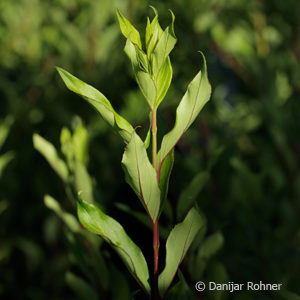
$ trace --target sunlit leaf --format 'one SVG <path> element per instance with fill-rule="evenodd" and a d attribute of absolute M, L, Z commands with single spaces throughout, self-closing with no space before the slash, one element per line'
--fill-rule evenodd
<path fill-rule="evenodd" d="M 159 212 L 160 204 L 160 190 L 158 184 L 157 176 L 155 170 L 151 164 L 148 158 L 145 146 L 143 142 L 138 135 L 134 132 L 131 139 L 129 143 L 126 147 L 122 160 L 123 168 L 125 172 L 125 177 L 127 182 L 132 188 L 138 196 L 146 210 L 153 222 L 155 222 Z"/>
<path fill-rule="evenodd" d="M 168 56 L 158 75 L 156 89 L 157 87 L 157 97 L 155 105 L 157 108 L 161 102 L 164 98 L 168 90 L 172 80 L 172 77 L 173 73 L 171 64 L 170 59 Z"/>
<path fill-rule="evenodd" d="M 120 27 L 121 30 L 123 34 L 126 38 L 130 37 L 131 41 L 135 44 L 138 45 L 139 48 L 142 49 L 141 41 L 139 32 L 136 29 L 130 22 L 130 21 L 125 18 L 119 11 L 118 8 L 116 11 Z"/>
<path fill-rule="evenodd" d="M 64 161 L 59 157 L 57 152 L 54 146 L 49 142 L 38 134 L 34 134 L 33 136 L 33 140 L 34 148 L 38 151 L 44 156 L 51 166 L 62 179 L 67 183 L 68 179 L 69 174 L 68 169 Z"/>
<path fill-rule="evenodd" d="M 117 221 L 105 214 L 98 208 L 79 199 L 77 203 L 78 213 L 79 220 L 86 229 L 101 236 L 112 246 L 122 259 L 134 277 L 146 292 L 150 293 L 150 287 L 148 282 L 149 278 L 149 273 L 147 264 L 143 254 L 140 249 L 129 237 L 121 225 Z"/>
<path fill-rule="evenodd" d="M 125 52 L 131 61 L 135 76 L 140 89 L 145 98 L 152 109 L 154 108 L 156 99 L 156 88 L 152 79 L 149 73 L 147 73 L 142 67 L 141 69 L 140 63 L 138 59 L 138 51 L 140 52 L 130 39 L 131 38 L 128 38 L 124 49 Z"/>
<path fill-rule="evenodd" d="M 177 39 L 174 32 L 174 25 L 175 17 L 172 11 L 170 11 L 171 13 L 172 18 L 172 22 L 170 26 L 165 29 L 163 33 L 160 37 L 153 51 L 153 55 L 152 62 L 153 73 L 155 77 L 156 78 L 165 62 L 165 61 L 174 47 L 177 41 Z"/>
<path fill-rule="evenodd" d="M 211 87 L 207 75 L 207 70 L 205 58 L 203 54 L 201 53 L 204 62 L 203 69 L 197 74 L 189 85 L 187 91 L 183 97 L 176 111 L 176 121 L 173 129 L 163 137 L 161 147 L 158 156 L 159 164 L 159 168 L 161 168 L 162 164 L 170 151 L 171 151 L 184 133 L 189 127 L 193 122 L 200 112 L 203 107 L 209 99 L 211 94 Z"/>
<path fill-rule="evenodd" d="M 86 100 L 100 113 L 104 120 L 116 130 L 124 140 L 128 142 L 130 139 L 133 131 L 133 127 L 125 119 L 115 112 L 111 104 L 108 100 L 103 94 L 93 87 L 87 84 L 82 81 L 61 68 L 57 67 L 57 69 L 64 82 L 69 89 L 83 97 Z"/>
<path fill-rule="evenodd" d="M 149 59 L 151 55 L 156 46 L 158 41 L 163 33 L 163 31 L 158 21 L 158 15 L 156 15 L 150 24 L 149 18 L 147 21 L 146 34 L 145 39 L 146 43 L 147 55 Z"/>
<path fill-rule="evenodd" d="M 165 267 L 163 271 L 159 276 L 159 287 L 160 295 L 163 297 L 168 289 L 177 271 L 179 266 L 182 261 L 192 242 L 199 230 L 204 224 L 204 220 L 194 207 L 192 208 L 187 215 L 182 223 L 177 224 L 170 233 L 166 243 L 166 260 Z"/>

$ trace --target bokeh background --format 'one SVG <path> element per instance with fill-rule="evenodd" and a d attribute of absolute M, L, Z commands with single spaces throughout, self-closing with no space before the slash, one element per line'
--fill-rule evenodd
<path fill-rule="evenodd" d="M 84 162 L 89 174 L 88 183 L 92 188 L 93 196 L 102 209 L 118 220 L 150 260 L 151 256 L 151 232 L 147 229 L 141 207 L 124 181 L 120 162 L 124 146 L 122 142 L 87 103 L 67 90 L 55 70 L 55 66 L 60 66 L 99 89 L 111 102 L 116 110 L 136 126 L 141 126 L 138 133 L 145 135 L 148 119 L 148 109 L 135 83 L 130 64 L 123 50 L 125 41 L 120 32 L 115 14 L 116 7 L 141 31 L 145 28 L 146 17 L 155 15 L 149 5 L 156 6 L 163 29 L 170 23 L 169 7 L 176 14 L 175 30 L 179 42 L 171 54 L 174 74 L 172 85 L 159 112 L 159 126 L 161 135 L 173 127 L 175 110 L 189 82 L 202 65 L 198 49 L 206 54 L 209 78 L 213 88 L 212 98 L 176 148 L 174 170 L 170 182 L 169 203 L 162 221 L 162 257 L 165 236 L 174 223 L 179 222 L 189 205 L 195 202 L 207 220 L 206 227 L 193 246 L 181 268 L 180 277 L 176 277 L 178 299 L 300 299 L 300 227 L 299 220 L 300 198 L 300 67 L 300 2 L 296 0 L 175 0 L 171 1 L 105 0 L 20 0 L 16 1 L 0 1 L 0 275 L 0 299 L 130 299 L 137 287 L 118 258 L 107 245 L 93 240 L 91 250 L 84 239 L 64 218 L 65 214 L 76 216 L 75 197 L 76 188 L 60 179 L 42 155 L 33 148 L 32 137 L 35 132 L 54 144 L 62 160 L 64 151 L 60 149 L 60 134 L 63 127 L 72 133 L 81 128 L 84 132 Z M 281 292 L 195 293 L 193 286 L 197 280 L 242 283 L 249 281 L 258 282 L 283 283 Z M 52 206 L 43 198 L 46 193 L 57 199 Z"/>

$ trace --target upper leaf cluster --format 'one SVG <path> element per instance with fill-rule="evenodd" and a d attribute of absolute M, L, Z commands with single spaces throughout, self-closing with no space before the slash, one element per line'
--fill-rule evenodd
<path fill-rule="evenodd" d="M 140 35 L 136 28 L 117 10 L 117 14 L 121 30 L 123 34 L 127 39 L 125 47 L 125 51 L 131 62 L 137 82 L 142 93 L 146 99 L 151 110 L 157 109 L 157 108 L 164 98 L 169 88 L 172 78 L 172 68 L 169 56 L 177 41 L 174 31 L 174 23 L 175 17 L 171 10 L 172 22 L 164 31 L 160 26 L 157 13 L 151 22 L 148 17 L 145 34 L 145 50 L 143 49 Z"/>

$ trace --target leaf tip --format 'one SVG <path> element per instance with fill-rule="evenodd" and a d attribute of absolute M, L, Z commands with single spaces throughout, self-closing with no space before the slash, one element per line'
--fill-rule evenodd
<path fill-rule="evenodd" d="M 154 12 L 156 17 L 157 15 L 158 17 L 158 12 L 156 8 L 154 6 L 150 5 L 149 6 Z"/>

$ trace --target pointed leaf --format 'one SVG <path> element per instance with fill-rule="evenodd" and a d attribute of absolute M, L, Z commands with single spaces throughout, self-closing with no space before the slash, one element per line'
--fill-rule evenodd
<path fill-rule="evenodd" d="M 164 98 L 168 90 L 172 80 L 172 77 L 173 73 L 171 64 L 170 59 L 168 56 L 164 64 L 159 73 L 157 80 L 157 97 L 155 105 L 157 108 Z"/>
<path fill-rule="evenodd" d="M 79 199 L 77 203 L 78 215 L 80 221 L 85 228 L 90 231 L 101 236 L 112 246 L 122 259 L 134 277 L 146 292 L 150 293 L 150 287 L 148 282 L 149 278 L 149 273 L 147 264 L 143 254 L 140 249 L 129 237 L 121 225 L 117 221 L 105 214 L 98 208 Z"/>
<path fill-rule="evenodd" d="M 147 132 L 147 135 L 144 141 L 145 147 L 147 150 L 149 146 L 150 146 L 151 140 L 151 134 L 152 130 L 151 132 L 152 124 L 152 114 L 150 111 L 149 116 L 149 128 Z"/>
<path fill-rule="evenodd" d="M 174 32 L 174 25 L 175 17 L 171 10 L 171 15 L 172 17 L 171 30 L 169 26 L 165 29 L 163 33 L 159 39 L 155 48 L 153 51 L 153 59 L 152 63 L 153 73 L 156 78 L 158 75 L 167 58 L 174 47 L 177 41 L 177 39 Z"/>
<path fill-rule="evenodd" d="M 140 67 L 140 62 L 138 58 L 138 51 L 140 52 L 130 39 L 129 37 L 126 42 L 126 44 L 124 50 L 128 56 L 132 64 L 132 65 L 136 79 L 137 82 L 141 91 L 148 103 L 151 108 L 153 109 L 155 105 L 156 97 L 156 89 L 153 81 L 151 77 L 144 69 Z"/>
<path fill-rule="evenodd" d="M 42 154 L 46 159 L 51 166 L 62 179 L 67 183 L 68 179 L 69 174 L 68 169 L 64 161 L 59 157 L 55 148 L 52 144 L 38 134 L 34 134 L 33 136 L 33 140 L 34 148 Z"/>
<path fill-rule="evenodd" d="M 144 142 L 146 150 L 147 149 L 148 149 L 150 145 L 151 141 L 151 126 L 150 126 L 147 132 L 147 134 Z"/>
<path fill-rule="evenodd" d="M 192 208 L 182 223 L 177 224 L 173 229 L 170 234 L 167 240 L 166 245 L 166 261 L 165 268 L 159 276 L 159 288 L 160 294 L 163 298 L 167 291 L 177 271 L 179 266 L 183 259 L 188 249 L 199 230 L 203 225 L 203 220 L 201 216 L 194 207 Z"/>
<path fill-rule="evenodd" d="M 146 210 L 153 222 L 155 222 L 159 212 L 160 204 L 160 190 L 158 184 L 156 172 L 149 160 L 147 154 L 145 146 L 143 142 L 138 135 L 134 132 L 131 139 L 129 143 L 126 147 L 122 160 L 123 168 L 125 172 L 125 177 L 127 182 L 132 188 L 138 196 Z"/>
<path fill-rule="evenodd" d="M 194 204 L 200 192 L 208 180 L 209 178 L 209 173 L 205 171 L 199 173 L 194 177 L 190 183 L 180 194 L 177 206 L 177 216 L 180 220 Z"/>
<path fill-rule="evenodd" d="M 158 41 L 159 40 L 163 33 L 163 31 L 158 21 L 158 15 L 156 15 L 154 19 L 153 19 L 151 23 L 147 23 L 146 32 L 146 44 L 147 54 L 148 58 L 149 58 L 156 46 Z"/>
<path fill-rule="evenodd" d="M 189 85 L 187 91 L 183 97 L 176 111 L 176 121 L 173 129 L 163 137 L 161 148 L 158 155 L 159 167 L 160 169 L 163 162 L 169 153 L 174 147 L 180 138 L 193 122 L 200 112 L 203 107 L 210 98 L 211 92 L 211 87 L 207 75 L 207 70 L 205 58 L 203 54 L 201 53 L 204 62 L 203 67 L 203 71 L 201 71 L 197 74 Z"/>
<path fill-rule="evenodd" d="M 69 89 L 83 97 L 86 100 L 98 111 L 105 121 L 115 129 L 127 143 L 130 139 L 131 135 L 133 131 L 133 127 L 125 119 L 115 112 L 115 111 L 108 100 L 103 94 L 93 87 L 85 83 L 68 72 L 61 68 L 57 67 L 57 69 L 64 82 Z"/>
<path fill-rule="evenodd" d="M 173 167 L 174 161 L 174 151 L 172 150 L 165 160 L 160 171 L 159 176 L 159 185 L 161 192 L 161 204 L 160 213 L 163 211 L 164 207 L 167 197 L 169 181 L 171 172 Z"/>
<path fill-rule="evenodd" d="M 121 30 L 124 36 L 127 38 L 130 36 L 131 41 L 135 44 L 138 45 L 139 48 L 142 49 L 142 46 L 139 32 L 136 29 L 130 22 L 130 21 L 125 18 L 119 11 L 118 8 L 116 11 L 120 27 Z"/>

